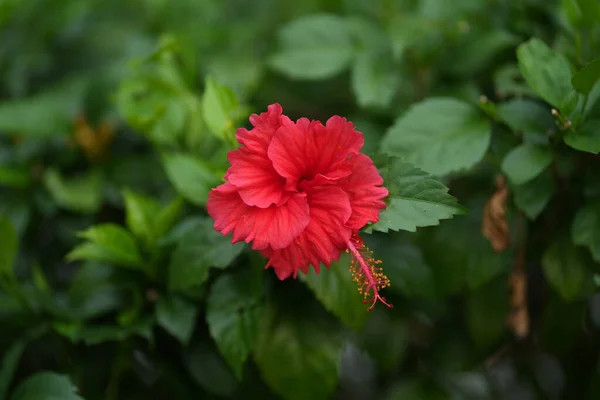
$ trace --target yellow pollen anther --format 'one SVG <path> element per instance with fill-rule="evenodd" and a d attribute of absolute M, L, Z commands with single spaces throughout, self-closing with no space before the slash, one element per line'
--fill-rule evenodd
<path fill-rule="evenodd" d="M 353 256 L 349 269 L 352 275 L 353 280 L 358 286 L 358 292 L 363 295 L 363 303 L 372 302 L 368 310 L 372 309 L 378 300 L 391 309 L 392 305 L 386 302 L 385 298 L 380 295 L 379 291 L 390 286 L 390 281 L 378 265 L 382 264 L 382 260 L 377 260 L 372 256 L 373 251 L 366 247 L 362 241 L 357 235 L 353 235 L 347 243 L 348 245 L 346 252 L 351 252 Z"/>

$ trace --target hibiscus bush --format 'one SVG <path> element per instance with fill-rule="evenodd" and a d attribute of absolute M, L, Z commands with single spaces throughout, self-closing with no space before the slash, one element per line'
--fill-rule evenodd
<path fill-rule="evenodd" d="M 7 0 L 0 2 L 0 378 L 0 400 L 269 399 L 301 400 L 338 399 L 600 399 L 600 57 L 600 3 L 596 0 L 309 0 L 294 2 L 270 0 L 77 0 Z"/>

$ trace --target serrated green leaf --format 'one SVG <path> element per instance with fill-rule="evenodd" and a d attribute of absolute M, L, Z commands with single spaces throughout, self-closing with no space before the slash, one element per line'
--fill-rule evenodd
<path fill-rule="evenodd" d="M 135 193 L 127 189 L 123 192 L 125 203 L 126 224 L 130 231 L 138 238 L 148 244 L 155 239 L 155 231 L 154 226 L 156 218 L 160 211 L 160 205 L 154 199 Z"/>
<path fill-rule="evenodd" d="M 367 309 L 362 302 L 363 297 L 358 292 L 357 284 L 353 281 L 351 272 L 349 270 L 351 258 L 348 254 L 343 253 L 338 261 L 333 263 L 329 269 L 321 268 L 321 272 L 317 275 L 314 269 L 310 269 L 308 274 L 301 274 L 300 277 L 313 292 L 325 308 L 347 325 L 358 331 L 363 327 L 368 315 Z"/>
<path fill-rule="evenodd" d="M 77 394 L 78 390 L 72 383 L 68 376 L 59 374 L 52 372 L 41 372 L 29 377 L 16 388 L 9 400 L 85 400 Z"/>
<path fill-rule="evenodd" d="M 195 205 L 204 206 L 208 198 L 208 194 L 212 188 L 218 184 L 219 180 L 208 166 L 200 159 L 188 154 L 180 153 L 165 153 L 162 158 L 162 162 L 169 179 L 179 194 Z"/>
<path fill-rule="evenodd" d="M 223 356 L 232 368 L 239 381 L 242 377 L 242 367 L 254 347 L 255 342 L 260 333 L 259 329 L 264 310 L 262 279 L 262 275 L 250 270 L 221 275 L 214 283 L 208 296 L 206 318 L 210 333 Z"/>
<path fill-rule="evenodd" d="M 513 184 L 520 185 L 528 182 L 537 177 L 543 170 L 549 166 L 552 161 L 552 154 L 550 149 L 546 147 L 540 146 L 530 143 L 523 143 L 512 150 L 506 155 L 502 163 L 502 169 Z"/>
<path fill-rule="evenodd" d="M 338 16 L 329 14 L 314 14 L 307 16 L 300 17 L 284 26 L 279 33 L 279 51 L 270 57 L 268 62 L 271 67 L 292 78 L 299 79 L 323 79 L 334 76 L 348 66 L 352 58 L 354 50 L 350 33 L 344 19 Z"/>
<path fill-rule="evenodd" d="M 380 146 L 381 151 L 388 154 L 402 157 L 416 166 L 434 175 L 439 176 L 469 168 L 473 166 L 482 159 L 489 145 L 491 136 L 490 125 L 477 109 L 469 104 L 452 98 L 430 98 L 412 106 L 396 120 L 395 124 L 388 130 Z"/>
<path fill-rule="evenodd" d="M 367 108 L 371 107 L 378 108 L 384 108 L 389 106 L 399 86 L 400 81 L 400 77 L 398 69 L 389 58 L 382 54 L 368 51 L 357 56 L 352 67 L 352 88 L 355 94 L 358 104 L 362 107 Z"/>
<path fill-rule="evenodd" d="M 561 296 L 565 301 L 572 301 L 578 297 L 586 276 L 586 268 L 584 259 L 580 249 L 574 246 L 570 241 L 565 238 L 560 238 L 556 240 L 547 248 L 542 257 L 542 265 L 545 276 L 549 283 Z M 593 233 L 589 230 L 577 231 L 577 235 L 584 235 L 577 238 L 579 239 L 586 239 L 585 242 L 589 245 L 590 234 Z"/>
<path fill-rule="evenodd" d="M 8 349 L 3 356 L 1 365 L 0 366 L 0 399 L 5 399 L 9 388 L 20 361 L 26 345 L 25 341 L 21 340 L 16 340 Z"/>
<path fill-rule="evenodd" d="M 574 132 L 569 132 L 563 137 L 564 143 L 576 150 L 597 154 L 600 153 L 600 120 L 590 120 L 585 122 Z"/>
<path fill-rule="evenodd" d="M 144 269 L 144 263 L 134 237 L 129 232 L 119 225 L 113 224 L 102 224 L 91 227 L 79 235 L 88 241 L 73 249 L 67 256 L 68 261 L 81 260 L 105 262 L 111 263 L 120 266 L 138 269 Z"/>
<path fill-rule="evenodd" d="M 388 207 L 380 213 L 379 220 L 376 224 L 367 227 L 366 232 L 378 231 L 387 232 L 391 230 L 405 230 L 413 232 L 419 227 L 438 225 L 440 220 L 451 218 L 455 215 L 465 213 L 466 209 L 458 204 L 456 199 L 448 193 L 448 188 L 436 180 L 429 174 L 400 159 L 390 158 L 387 165 L 381 171 L 386 186 L 390 193 L 387 199 Z"/>
<path fill-rule="evenodd" d="M 515 203 L 520 210 L 522 210 L 529 219 L 535 220 L 545 208 L 555 191 L 554 179 L 550 171 L 546 170 L 532 180 L 522 185 L 515 185 L 512 187 Z"/>
<path fill-rule="evenodd" d="M 278 310 L 271 304 L 262 327 L 254 353 L 254 357 L 263 378 L 273 391 L 287 400 L 302 400 L 306 399 L 321 400 L 329 399 L 335 389 L 338 377 L 338 365 L 341 355 L 342 343 L 337 332 L 337 327 L 331 325 L 329 319 L 325 317 L 319 309 L 314 312 L 299 314 L 299 310 Z"/>
<path fill-rule="evenodd" d="M 0 215 L 0 236 L 2 243 L 0 247 L 0 278 L 14 279 L 14 265 L 19 247 L 19 238 L 11 222 L 7 217 Z"/>
<path fill-rule="evenodd" d="M 176 338 L 185 346 L 188 344 L 192 335 L 197 316 L 197 309 L 195 305 L 181 298 L 174 296 L 162 297 L 158 302 L 156 306 L 156 318 L 159 325 Z"/>
<path fill-rule="evenodd" d="M 214 81 L 210 76 L 206 78 L 205 90 L 202 100 L 202 112 L 206 123 L 210 131 L 218 137 L 224 140 L 233 138 L 235 128 L 233 116 L 239 107 L 239 103 L 233 91 L 227 87 L 221 85 Z"/>
<path fill-rule="evenodd" d="M 580 70 L 574 74 L 571 81 L 572 85 L 576 90 L 585 95 L 588 95 L 596 83 L 600 78 L 600 57 L 595 59 L 586 65 Z"/>
<path fill-rule="evenodd" d="M 517 56 L 521 73 L 525 78 L 529 86 L 543 99 L 555 107 L 564 112 L 561 108 L 564 100 L 572 90 L 571 81 L 572 74 L 569 63 L 564 56 L 554 51 L 541 40 L 536 38 L 533 38 L 528 41 L 520 45 L 517 49 Z"/>
<path fill-rule="evenodd" d="M 44 185 L 58 205 L 69 210 L 83 213 L 92 214 L 97 212 L 100 208 L 102 204 L 102 175 L 98 172 L 92 171 L 76 178 L 64 178 L 58 170 L 50 168 L 45 173 L 43 179 Z"/>
<path fill-rule="evenodd" d="M 208 277 L 209 269 L 213 267 L 218 268 L 226 268 L 240 253 L 244 248 L 243 243 L 231 244 L 231 240 L 228 236 L 224 236 L 214 230 L 211 218 L 197 218 L 192 222 L 193 229 L 188 230 L 179 242 L 172 256 L 169 268 L 169 289 L 175 291 L 181 291 L 202 285 Z"/>
<path fill-rule="evenodd" d="M 587 247 L 596 261 L 600 261 L 600 202 L 596 202 L 588 204 L 577 212 L 573 221 L 571 233 L 573 241 L 576 245 L 584 246 Z"/>

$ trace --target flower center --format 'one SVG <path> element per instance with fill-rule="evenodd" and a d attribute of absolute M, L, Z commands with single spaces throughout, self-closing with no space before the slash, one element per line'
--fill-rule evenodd
<path fill-rule="evenodd" d="M 390 282 L 383 272 L 382 268 L 377 266 L 383 261 L 374 259 L 372 255 L 373 253 L 369 248 L 365 246 L 357 235 L 353 234 L 351 238 L 347 241 L 348 248 L 346 252 L 350 252 L 353 256 L 350 268 L 354 282 L 358 283 L 358 292 L 364 296 L 363 303 L 366 304 L 372 302 L 368 310 L 372 310 L 378 300 L 389 308 L 394 306 L 386 302 L 386 299 L 379 294 L 380 290 L 390 286 Z"/>

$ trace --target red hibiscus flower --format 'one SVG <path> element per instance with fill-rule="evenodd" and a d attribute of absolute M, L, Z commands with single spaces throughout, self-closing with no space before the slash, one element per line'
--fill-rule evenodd
<path fill-rule="evenodd" d="M 211 191 L 207 205 L 208 212 L 215 221 L 214 228 L 225 236 L 232 231 L 232 243 L 245 241 L 269 259 L 266 268 L 272 267 L 280 280 L 297 275 L 299 269 L 306 274 L 311 264 L 319 274 L 321 262 L 328 267 L 345 251 L 353 255 L 351 271 L 366 302 L 371 301 L 371 309 L 378 300 L 389 306 L 379 294 L 380 289 L 389 286 L 389 281 L 358 235 L 358 231 L 369 222 L 377 223 L 380 210 L 386 208 L 383 200 L 389 193 L 382 185 L 383 180 L 370 158 L 360 152 L 364 142 L 362 133 L 356 131 L 352 123 L 339 116 L 332 117 L 324 124 L 302 118 L 295 123 L 283 114 L 280 104 L 269 105 L 267 112 L 249 117 L 254 129 L 238 129 L 236 137 L 241 146 L 229 152 L 228 157 L 231 166 L 225 175 L 226 182 Z"/>

